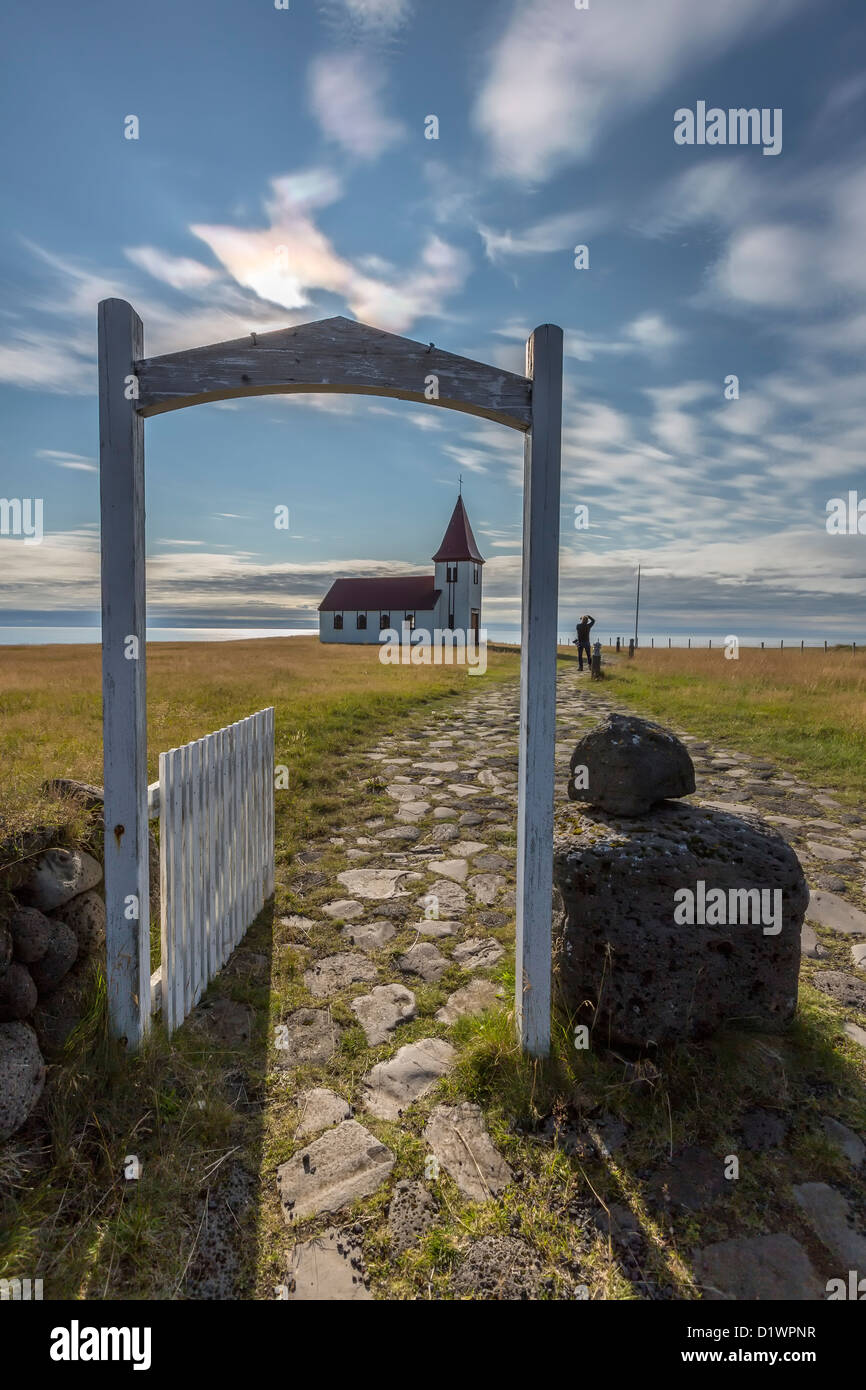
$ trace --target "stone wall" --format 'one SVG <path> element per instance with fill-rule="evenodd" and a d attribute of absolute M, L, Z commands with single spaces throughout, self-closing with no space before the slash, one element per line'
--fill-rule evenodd
<path fill-rule="evenodd" d="M 101 856 L 101 790 L 60 781 L 49 788 L 56 794 L 74 796 L 93 811 L 94 832 L 86 847 L 59 847 L 55 833 L 33 834 L 15 856 L 3 852 L 0 861 L 8 866 L 0 897 L 0 1142 L 5 1141 L 23 1126 L 38 1103 L 45 1084 L 48 1061 L 57 1056 L 87 1010 L 98 965 L 104 964 L 106 915 Z"/>

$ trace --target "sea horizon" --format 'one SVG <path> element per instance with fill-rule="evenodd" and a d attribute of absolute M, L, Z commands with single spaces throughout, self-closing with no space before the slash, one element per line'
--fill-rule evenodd
<path fill-rule="evenodd" d="M 147 629 L 146 642 L 180 642 L 233 641 L 318 635 L 318 628 L 169 626 L 156 625 Z M 101 640 L 100 625 L 58 624 L 0 625 L 0 646 L 33 645 L 99 645 Z M 708 648 L 709 644 L 724 649 L 726 634 L 670 632 L 640 634 L 638 646 L 666 648 Z M 802 640 L 807 649 L 823 649 L 825 638 L 803 638 L 779 631 L 760 636 L 738 634 L 739 646 L 777 648 L 782 644 L 798 649 Z M 518 624 L 485 628 L 488 642 L 519 643 L 520 629 Z M 838 635 L 826 637 L 827 646 L 866 647 L 866 632 L 861 638 Z M 630 637 L 612 627 L 610 632 L 601 630 L 598 635 L 604 646 L 613 645 L 618 634 L 626 650 Z M 574 633 L 562 628 L 558 634 L 559 645 L 570 645 Z"/>

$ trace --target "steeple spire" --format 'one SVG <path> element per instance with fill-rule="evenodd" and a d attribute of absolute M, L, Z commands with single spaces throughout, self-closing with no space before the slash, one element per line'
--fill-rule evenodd
<path fill-rule="evenodd" d="M 462 499 L 462 491 L 458 496 L 456 504 L 441 544 L 433 558 L 433 562 L 471 560 L 478 564 L 483 564 L 484 560 L 478 549 Z"/>

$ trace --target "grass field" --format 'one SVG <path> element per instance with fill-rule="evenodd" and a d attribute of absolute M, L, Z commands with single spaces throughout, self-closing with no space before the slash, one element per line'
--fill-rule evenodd
<path fill-rule="evenodd" d="M 466 666 L 384 666 L 378 659 L 378 648 L 321 645 L 316 637 L 204 643 L 160 643 L 148 645 L 148 780 L 157 779 L 159 753 L 209 733 L 272 703 L 276 710 L 276 761 L 289 767 L 290 789 L 280 833 L 291 840 L 324 810 L 338 808 L 341 777 L 340 760 L 360 737 L 373 734 L 410 710 L 445 696 L 456 696 L 486 682 L 517 673 L 517 656 L 490 650 L 486 675 L 469 675 Z M 0 842 L 32 826 L 60 824 L 70 811 L 40 793 L 43 780 L 60 775 L 102 785 L 101 675 L 99 646 L 0 647 Z"/>
<path fill-rule="evenodd" d="M 866 652 L 772 651 L 741 647 L 738 660 L 726 660 L 721 650 L 639 650 L 633 660 L 622 658 L 609 669 L 618 694 L 629 704 L 668 725 L 685 728 L 699 736 L 772 759 L 820 787 L 828 787 L 850 802 L 862 802 L 866 794 Z"/>

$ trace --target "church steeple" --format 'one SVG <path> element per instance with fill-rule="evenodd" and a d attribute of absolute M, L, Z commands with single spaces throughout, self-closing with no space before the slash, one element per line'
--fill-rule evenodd
<path fill-rule="evenodd" d="M 483 564 L 484 560 L 478 549 L 461 496 L 459 495 L 440 547 L 432 558 L 434 562 L 470 560 L 477 564 Z"/>

